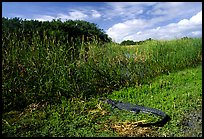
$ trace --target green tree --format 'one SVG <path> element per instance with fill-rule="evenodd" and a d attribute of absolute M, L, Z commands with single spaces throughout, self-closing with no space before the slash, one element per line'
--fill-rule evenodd
<path fill-rule="evenodd" d="M 121 41 L 121 45 L 135 45 L 137 43 L 132 40 L 126 40 L 122 42 Z"/>

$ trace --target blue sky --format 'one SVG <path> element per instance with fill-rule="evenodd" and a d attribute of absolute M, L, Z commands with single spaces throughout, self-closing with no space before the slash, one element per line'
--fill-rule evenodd
<path fill-rule="evenodd" d="M 115 42 L 121 42 L 124 40 L 132 40 L 137 41 L 144 40 L 149 38 L 158 39 L 171 39 L 180 38 L 185 36 L 192 37 L 202 37 L 202 2 L 2 2 L 2 16 L 7 18 L 19 17 L 25 19 L 33 19 L 43 21 L 50 21 L 53 19 L 57 19 L 61 18 L 62 21 L 79 19 L 80 20 L 85 20 L 97 24 L 99 28 L 103 29 Z"/>

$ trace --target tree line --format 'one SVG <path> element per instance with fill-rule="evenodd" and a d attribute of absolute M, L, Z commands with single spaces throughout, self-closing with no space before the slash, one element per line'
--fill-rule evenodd
<path fill-rule="evenodd" d="M 86 43 L 96 41 L 102 43 L 110 42 L 112 41 L 110 37 L 101 29 L 94 23 L 86 22 L 88 21 L 78 20 L 67 20 L 63 23 L 60 19 L 49 21 L 28 20 L 24 19 L 25 20 L 16 17 L 14 18 L 9 19 L 4 17 L 2 17 L 2 32 L 5 34 L 12 33 L 16 33 L 17 37 L 18 35 L 20 40 L 25 35 L 27 39 L 32 38 L 37 32 L 41 37 L 41 38 L 45 36 L 55 37 L 56 41 L 60 40 L 61 41 L 65 43 L 66 42 L 77 42 L 82 43 L 80 42 Z"/>
<path fill-rule="evenodd" d="M 154 39 L 150 38 L 148 39 L 147 39 L 143 41 L 137 41 L 129 40 L 125 40 L 120 43 L 120 45 L 140 45 L 148 41 L 150 41 Z"/>

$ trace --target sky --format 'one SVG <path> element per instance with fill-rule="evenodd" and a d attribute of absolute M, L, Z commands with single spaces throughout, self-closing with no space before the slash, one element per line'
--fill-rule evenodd
<path fill-rule="evenodd" d="M 167 40 L 179 38 L 187 36 L 188 37 L 202 37 L 202 2 L 2 2 L 2 17 L 12 18 L 17 17 L 24 19 L 30 20 L 30 19 L 42 21 L 51 21 L 54 19 L 61 19 L 61 21 L 72 20 L 84 20 L 93 23 L 97 24 L 99 28 L 103 29 L 106 34 L 111 37 L 114 42 L 120 43 L 125 40 L 129 40 L 138 41 L 145 40 L 149 38 L 160 40 Z"/>

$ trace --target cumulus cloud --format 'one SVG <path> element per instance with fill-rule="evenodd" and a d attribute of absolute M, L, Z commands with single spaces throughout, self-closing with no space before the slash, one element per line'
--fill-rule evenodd
<path fill-rule="evenodd" d="M 107 34 L 115 41 L 117 42 L 121 42 L 124 40 L 132 40 L 137 41 L 144 40 L 149 38 L 158 39 L 169 39 L 178 38 L 186 36 L 193 37 L 197 37 L 202 36 L 202 11 L 200 11 L 189 19 L 183 19 L 178 22 L 174 23 L 172 23 L 162 26 L 155 26 L 153 22 L 146 20 L 137 19 L 131 20 L 121 23 L 116 24 L 107 30 Z"/>
<path fill-rule="evenodd" d="M 122 41 L 124 37 L 129 36 L 134 33 L 140 31 L 142 29 L 143 29 L 149 25 L 146 21 L 147 20 L 137 19 L 132 19 L 134 20 L 129 20 L 125 22 L 121 23 L 118 23 L 114 25 L 105 32 L 115 41 L 118 42 Z"/>
<path fill-rule="evenodd" d="M 201 2 L 108 2 L 106 3 L 101 3 L 102 6 L 97 6 L 97 11 L 95 6 L 89 5 L 91 6 L 83 6 L 83 8 L 76 6 L 67 7 L 67 12 L 52 9 L 52 12 L 46 12 L 42 15 L 35 16 L 33 19 L 44 21 L 50 21 L 54 19 L 59 19 L 60 17 L 62 21 L 71 19 L 72 20 L 85 20 L 96 23 L 105 28 L 107 34 L 116 42 L 120 42 L 126 39 L 131 39 L 137 41 L 146 39 L 150 38 L 159 39 L 168 39 L 173 37 L 188 36 L 202 36 L 202 11 L 198 11 L 203 8 Z"/>
<path fill-rule="evenodd" d="M 202 24 L 202 11 L 200 11 L 200 12 L 191 18 L 189 22 L 196 24 Z"/>

